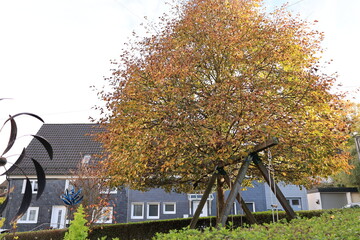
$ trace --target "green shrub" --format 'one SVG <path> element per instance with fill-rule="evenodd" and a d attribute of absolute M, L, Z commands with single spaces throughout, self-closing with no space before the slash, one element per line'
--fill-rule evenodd
<path fill-rule="evenodd" d="M 75 220 L 71 221 L 68 231 L 68 232 L 65 233 L 64 240 L 86 240 L 88 236 L 89 227 L 87 226 L 86 225 L 87 221 L 85 218 L 85 214 L 84 209 L 82 205 L 80 205 L 77 209 L 77 210 L 74 214 L 74 219 Z"/>
<path fill-rule="evenodd" d="M 182 218 L 180 219 L 176 219 L 152 221 L 132 223 L 124 224 L 126 223 L 118 224 L 100 225 L 92 227 L 89 232 L 88 239 L 95 240 L 102 239 L 109 240 L 118 237 L 122 240 L 145 239 L 151 239 L 157 232 L 167 233 L 174 228 L 180 230 L 190 225 L 191 218 Z M 18 237 L 18 240 L 50 240 L 48 239 L 57 240 L 63 240 L 66 229 L 60 229 L 56 230 L 46 230 L 34 232 L 25 232 L 8 235 L 0 239 L 13 239 L 13 236 Z M 249 224 L 245 216 L 235 215 L 237 216 L 229 216 L 227 225 L 232 224 L 231 228 L 235 228 Z M 271 211 L 267 212 L 253 213 L 258 222 L 262 224 L 267 223 L 271 223 L 273 220 Z M 204 229 L 210 226 L 215 226 L 216 221 L 214 217 L 204 217 L 199 219 L 197 226 L 198 229 Z M 319 210 L 314 211 L 297 211 L 296 214 L 302 218 L 309 218 L 319 216 L 325 212 L 329 212 L 329 211 Z M 280 221 L 286 221 L 286 214 L 283 212 L 279 212 L 279 219 L 283 219 Z M 104 236 L 108 236 L 105 239 Z M 334 210 L 330 211 L 334 212 Z"/>
<path fill-rule="evenodd" d="M 233 230 L 224 228 L 216 229 L 207 228 L 201 231 L 191 229 L 175 230 L 170 231 L 168 234 L 158 233 L 153 239 L 159 240 L 182 239 L 203 240 L 208 239 L 220 240 L 227 239 L 271 239 L 275 240 L 294 239 L 347 239 L 351 240 L 360 239 L 360 209 L 344 209 L 342 210 L 338 210 L 328 211 L 319 217 L 294 219 L 289 222 L 283 220 L 277 223 L 272 223 L 260 225 L 256 225 L 245 228 L 238 228 Z"/>

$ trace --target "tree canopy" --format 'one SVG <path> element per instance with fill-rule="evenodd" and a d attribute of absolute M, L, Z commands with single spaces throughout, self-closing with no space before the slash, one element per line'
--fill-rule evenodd
<path fill-rule="evenodd" d="M 218 166 L 224 166 L 226 171 L 232 176 L 252 147 L 270 137 L 278 137 L 280 143 L 271 149 L 272 163 L 278 180 L 304 185 L 316 177 L 323 177 L 348 168 L 348 154 L 345 150 L 350 124 L 345 112 L 346 108 L 342 94 L 330 92 L 337 77 L 324 74 L 320 63 L 322 34 L 312 29 L 312 24 L 292 16 L 284 7 L 269 13 L 263 9 L 260 0 L 189 0 L 180 2 L 174 9 L 173 15 L 162 17 L 155 34 L 135 41 L 122 53 L 118 67 L 109 81 L 112 90 L 100 93 L 101 99 L 106 102 L 105 114 L 101 120 L 107 130 L 99 136 L 108 154 L 103 167 L 117 184 L 124 184 L 136 189 L 159 187 L 189 192 L 194 181 L 205 182 L 208 175 Z M 249 179 L 257 179 L 259 174 L 253 167 L 248 173 Z"/>

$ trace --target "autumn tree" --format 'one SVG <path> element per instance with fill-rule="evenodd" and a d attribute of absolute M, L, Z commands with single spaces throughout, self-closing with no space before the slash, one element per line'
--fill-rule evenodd
<path fill-rule="evenodd" d="M 264 141 L 269 137 L 278 137 L 280 144 L 271 149 L 272 161 L 278 180 L 299 184 L 308 184 L 311 179 L 327 176 L 348 167 L 348 153 L 344 151 L 350 122 L 344 112 L 343 95 L 330 91 L 336 77 L 324 74 L 320 62 L 322 33 L 312 30 L 311 24 L 292 16 L 285 8 L 280 8 L 270 14 L 263 10 L 260 0 L 183 0 L 175 7 L 172 15 L 162 17 L 155 34 L 148 37 L 137 39 L 122 53 L 117 69 L 109 80 L 112 90 L 100 92 L 101 99 L 106 102 L 102 122 L 107 131 L 99 136 L 109 154 L 104 163 L 105 172 L 119 185 L 128 185 L 135 189 L 144 190 L 155 187 L 186 192 L 193 191 L 193 183 L 197 182 L 200 190 L 216 166 L 223 166 L 232 178 L 244 158 L 253 146 Z M 248 174 L 249 180 L 261 178 L 255 168 L 250 168 Z"/>
<path fill-rule="evenodd" d="M 89 164 L 80 162 L 76 170 L 72 171 L 73 178 L 69 180 L 69 185 L 70 191 L 73 187 L 76 191 L 81 190 L 81 194 L 83 197 L 81 204 L 83 206 L 86 220 L 89 225 L 92 225 L 100 221 L 105 217 L 108 216 L 109 207 L 112 203 L 111 196 L 111 189 L 109 179 L 99 176 L 99 166 L 96 164 Z M 75 209 L 70 209 L 71 212 L 75 211 Z"/>

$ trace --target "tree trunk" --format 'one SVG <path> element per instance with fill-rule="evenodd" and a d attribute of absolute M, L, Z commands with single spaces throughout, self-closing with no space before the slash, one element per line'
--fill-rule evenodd
<path fill-rule="evenodd" d="M 218 224 L 220 220 L 219 216 L 220 214 L 223 210 L 225 204 L 224 187 L 224 180 L 223 176 L 219 175 L 217 178 L 217 210 L 216 214 L 217 218 L 217 224 Z"/>

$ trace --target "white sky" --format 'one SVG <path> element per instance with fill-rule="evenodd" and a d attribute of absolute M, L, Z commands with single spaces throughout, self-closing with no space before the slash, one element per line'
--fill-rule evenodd
<path fill-rule="evenodd" d="M 97 117 L 97 112 L 90 109 L 95 105 L 100 104 L 95 92 L 91 91 L 90 86 L 94 85 L 100 88 L 105 84 L 102 76 L 109 76 L 110 60 L 118 57 L 124 44 L 131 35 L 131 31 L 141 32 L 140 23 L 145 22 L 143 17 L 147 16 L 149 20 L 156 21 L 163 12 L 169 10 L 164 0 L 30 0 L 0 0 L 0 98 L 12 98 L 12 100 L 0 101 L 0 124 L 2 124 L 8 115 L 20 112 L 31 112 L 39 115 L 48 123 L 82 123 L 89 122 L 89 116 Z M 319 20 L 318 28 L 326 33 L 326 39 L 324 45 L 327 49 L 326 57 L 335 61 L 329 67 L 329 73 L 338 72 L 340 76 L 339 80 L 343 85 L 342 90 L 352 90 L 360 86 L 358 74 L 359 39 L 360 19 L 360 0 L 266 0 L 265 4 L 269 10 L 284 3 L 289 2 L 288 9 L 300 14 L 304 18 L 310 21 Z M 21 117 L 18 126 L 22 132 L 35 134 L 41 124 L 27 117 Z M 0 138 L 8 138 L 6 131 L 0 132 Z M 360 96 L 355 101 L 360 102 Z M 0 150 L 4 148 L 2 143 Z"/>

